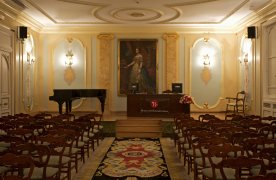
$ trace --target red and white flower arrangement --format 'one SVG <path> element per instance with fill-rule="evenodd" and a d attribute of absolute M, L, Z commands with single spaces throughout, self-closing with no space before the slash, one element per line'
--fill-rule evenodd
<path fill-rule="evenodd" d="M 187 95 L 183 95 L 183 97 L 182 95 L 179 101 L 180 104 L 193 104 L 193 101 L 191 96 Z"/>

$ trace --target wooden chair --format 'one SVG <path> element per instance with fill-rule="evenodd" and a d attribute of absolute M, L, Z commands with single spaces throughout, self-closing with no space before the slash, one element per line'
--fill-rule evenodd
<path fill-rule="evenodd" d="M 270 139 L 276 139 L 276 128 L 270 125 L 266 126 L 259 128 L 259 134 L 261 134 L 267 138 Z"/>
<path fill-rule="evenodd" d="M 57 126 L 49 130 L 49 134 L 55 137 L 56 136 L 61 137 L 65 137 L 66 143 L 65 142 L 66 147 L 64 151 L 63 155 L 69 158 L 70 158 L 71 163 L 70 164 L 70 168 L 75 168 L 77 173 L 78 169 L 78 155 L 79 149 L 73 146 L 73 145 L 79 138 L 75 130 L 70 126 L 69 125 L 72 122 L 64 122 L 65 124 Z M 66 125 L 67 123 L 68 125 Z"/>
<path fill-rule="evenodd" d="M 34 135 L 34 131 L 31 129 L 19 128 L 15 128 L 17 129 L 11 129 L 7 130 L 7 134 L 10 136 L 23 138 L 22 139 L 26 142 L 27 142 L 32 139 Z"/>
<path fill-rule="evenodd" d="M 261 118 L 261 121 L 264 123 L 271 124 L 272 122 L 276 122 L 276 117 L 270 116 L 265 116 Z"/>
<path fill-rule="evenodd" d="M 192 148 L 192 139 L 195 138 L 190 136 L 192 136 L 191 132 L 194 131 L 198 130 L 202 130 L 201 125 L 202 124 L 198 121 L 197 121 L 190 119 L 191 120 L 186 120 L 182 121 L 181 133 L 180 131 L 178 134 L 178 147 L 179 157 L 180 159 L 182 154 L 183 155 L 184 165 L 188 164 L 188 169 L 190 169 L 191 163 L 190 164 L 191 158 L 192 153 L 193 155 Z"/>
<path fill-rule="evenodd" d="M 223 173 L 226 174 L 226 175 L 228 179 L 232 179 L 234 180 L 236 178 L 235 173 L 235 169 L 227 167 L 222 167 L 221 165 L 222 161 L 229 158 L 238 157 L 244 154 L 244 152 L 241 146 L 235 146 L 231 144 L 227 143 L 226 143 L 222 145 L 218 145 L 210 146 L 206 155 L 210 164 L 210 167 L 203 168 L 202 173 L 204 178 L 208 177 L 206 178 L 213 180 L 219 179 L 223 179 L 224 180 L 224 176 Z"/>
<path fill-rule="evenodd" d="M 194 155 L 194 179 L 198 179 L 198 177 L 201 173 L 202 175 L 202 169 L 204 168 L 211 167 L 208 156 L 208 151 L 209 147 L 214 146 L 223 146 L 228 143 L 229 143 L 227 139 L 219 137 L 219 136 L 205 132 L 199 139 L 195 141 L 195 145 L 193 142 L 192 147 Z"/>
<path fill-rule="evenodd" d="M 265 148 L 260 151 L 260 153 L 259 157 L 263 160 L 264 164 L 264 172 L 265 170 L 264 174 L 275 173 L 276 173 L 276 147 L 271 147 L 269 148 Z"/>
<path fill-rule="evenodd" d="M 179 154 L 179 158 L 181 158 L 181 151 L 185 142 L 187 142 L 184 136 L 185 132 L 184 132 L 189 123 L 191 123 L 190 119 L 187 114 L 183 116 L 181 116 L 183 115 L 174 117 L 173 135 L 174 143 L 176 147 L 177 145 L 178 152 Z M 185 125 L 187 126 L 184 126 Z"/>
<path fill-rule="evenodd" d="M 245 91 L 241 91 L 236 94 L 236 97 L 226 97 L 227 101 L 226 106 L 226 114 L 224 115 L 231 114 L 240 114 L 244 116 L 245 116 L 245 111 L 246 103 L 245 105 L 246 95 Z"/>
<path fill-rule="evenodd" d="M 85 162 L 85 150 L 87 154 L 88 153 L 86 145 L 87 146 L 89 143 L 89 139 L 84 140 L 84 132 L 85 126 L 83 124 L 76 121 L 74 121 L 69 124 L 71 125 L 68 125 L 68 128 L 73 130 L 75 131 L 75 135 L 76 139 L 75 140 L 73 143 L 73 148 L 77 148 L 78 149 L 78 153 L 80 156 L 80 157 L 76 159 L 81 160 L 84 162 Z"/>
<path fill-rule="evenodd" d="M 52 114 L 44 112 L 39 112 L 41 113 L 37 113 L 36 115 L 33 116 L 37 119 L 51 119 L 52 118 Z"/>
<path fill-rule="evenodd" d="M 102 139 L 104 138 L 104 134 L 103 129 L 104 127 L 102 123 L 103 117 L 103 115 L 98 113 L 95 113 L 93 114 L 96 126 L 94 128 L 99 131 L 98 136 L 99 134 L 99 139 L 103 140 Z"/>
<path fill-rule="evenodd" d="M 7 135 L 5 136 L 0 136 L 0 155 L 2 155 L 8 152 L 11 152 L 11 149 L 15 146 L 19 144 L 22 144 L 26 142 L 21 138 L 19 137 L 12 137 Z"/>
<path fill-rule="evenodd" d="M 5 180 L 7 179 L 14 180 L 30 180 L 32 176 L 35 165 L 34 164 L 32 157 L 28 155 L 17 155 L 12 153 L 8 153 L 0 157 L 0 166 L 5 168 L 6 166 L 6 170 L 1 174 L 1 178 Z"/>
<path fill-rule="evenodd" d="M 201 114 L 203 115 L 199 115 L 198 120 L 201 122 L 209 122 L 211 120 L 216 119 L 214 120 L 218 119 L 215 115 L 207 114 Z"/>
<path fill-rule="evenodd" d="M 188 170 L 188 175 L 194 168 L 194 162 L 195 158 L 201 157 L 201 152 L 193 145 L 197 144 L 198 140 L 204 138 L 202 139 L 207 138 L 212 136 L 212 131 L 211 133 L 208 129 L 200 127 L 196 127 L 187 130 L 187 138 L 188 144 L 190 149 L 186 149 L 186 154 L 184 155 L 183 153 L 183 156 L 187 156 L 183 159 L 187 158 Z"/>
<path fill-rule="evenodd" d="M 79 142 L 83 142 L 84 143 L 83 146 L 85 152 L 86 150 L 87 156 L 88 158 L 89 156 L 90 142 L 90 132 L 89 134 L 91 123 L 88 119 L 88 121 L 81 119 L 75 119 L 74 124 L 79 128 L 78 130 L 80 135 L 79 140 Z M 85 159 L 83 155 L 83 162 L 85 162 Z M 92 139 L 93 137 L 93 136 L 91 137 Z"/>
<path fill-rule="evenodd" d="M 235 172 L 235 179 L 238 180 L 242 180 L 252 176 L 259 175 L 261 174 L 263 166 L 263 161 L 260 159 L 249 158 L 244 156 L 240 156 L 240 157 L 233 158 L 223 159 L 221 163 L 219 163 L 220 169 L 220 171 L 222 175 L 222 179 L 225 180 L 231 179 L 233 178 L 229 178 L 229 175 L 227 171 L 225 171 L 225 168 L 230 168 L 234 170 Z"/>
<path fill-rule="evenodd" d="M 50 150 L 48 146 L 46 145 L 41 145 L 30 143 L 24 143 L 26 144 L 21 144 L 14 147 L 13 147 L 12 151 L 17 154 L 27 154 L 31 156 L 34 161 L 35 166 L 33 172 L 31 179 L 53 179 L 57 178 L 57 177 L 59 173 L 59 168 L 49 167 L 48 163 L 50 158 Z"/>
<path fill-rule="evenodd" d="M 94 134 L 94 138 L 96 141 L 97 145 L 99 145 L 99 140 L 102 139 L 103 139 L 103 127 L 101 123 L 102 123 L 102 114 L 94 113 L 90 113 L 92 114 L 88 114 L 85 116 L 83 117 L 89 119 L 91 122 L 92 128 L 91 126 L 90 133 L 90 134 Z"/>
<path fill-rule="evenodd" d="M 276 139 L 267 139 L 266 137 L 262 136 L 256 137 L 245 139 L 243 143 L 244 143 L 243 146 L 247 152 L 247 156 L 259 157 L 263 150 L 266 149 L 270 149 L 270 148 L 275 150 L 276 152 Z"/>
<path fill-rule="evenodd" d="M 65 153 L 66 148 L 73 146 L 71 144 L 71 142 L 68 146 L 67 141 L 67 140 L 65 136 L 61 136 L 48 134 L 49 135 L 43 136 L 37 136 L 36 139 L 36 144 L 39 144 L 48 145 L 50 149 L 50 156 L 48 164 L 50 167 L 59 168 L 59 172 L 58 176 L 60 180 L 61 178 L 61 174 L 65 174 L 64 178 L 62 175 L 62 179 L 64 179 L 66 178 L 70 180 L 71 178 L 71 157 L 68 157 Z"/>
<path fill-rule="evenodd" d="M 93 129 L 94 125 L 91 121 L 90 119 L 85 116 L 81 116 L 83 117 L 80 117 L 76 120 L 79 122 L 83 123 L 85 125 L 84 138 L 85 139 L 89 138 L 87 139 L 89 140 L 89 144 L 88 146 L 92 148 L 93 152 L 95 149 L 95 144 L 94 142 L 96 138 L 94 132 L 93 134 Z"/>
<path fill-rule="evenodd" d="M 74 121 L 75 119 L 75 115 L 73 114 L 60 114 L 56 116 L 53 118 L 57 118 L 62 120 L 63 121 Z"/>

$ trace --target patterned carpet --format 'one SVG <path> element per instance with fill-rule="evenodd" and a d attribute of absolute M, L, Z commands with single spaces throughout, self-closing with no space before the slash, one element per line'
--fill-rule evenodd
<path fill-rule="evenodd" d="M 161 147 L 159 138 L 116 138 L 109 149 L 96 171 L 92 179 L 95 180 L 124 180 L 129 179 L 146 180 L 170 180 L 170 178 L 168 170 Z"/>

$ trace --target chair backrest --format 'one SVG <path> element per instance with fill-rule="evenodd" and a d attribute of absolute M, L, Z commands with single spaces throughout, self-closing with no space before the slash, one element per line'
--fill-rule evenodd
<path fill-rule="evenodd" d="M 217 175 L 216 170 L 221 169 L 222 164 L 222 161 L 229 158 L 238 157 L 244 154 L 243 150 L 241 146 L 235 146 L 230 143 L 225 143 L 223 144 L 215 144 L 210 146 L 206 155 L 210 163 L 212 170 L 212 179 L 217 179 L 218 173 Z M 223 172 L 221 172 L 221 175 L 223 175 Z M 225 179 L 227 178 L 222 178 Z"/>
<path fill-rule="evenodd" d="M 218 119 L 215 115 L 207 114 L 202 114 L 201 116 L 200 114 L 198 118 L 200 122 L 207 122 L 214 119 Z"/>
<path fill-rule="evenodd" d="M 263 165 L 263 161 L 260 159 L 250 158 L 243 156 L 238 156 L 240 157 L 223 159 L 221 163 L 220 164 L 220 171 L 222 175 L 223 179 L 227 179 L 228 176 L 226 171 L 223 169 L 228 168 L 235 169 L 235 179 L 239 180 L 244 179 L 246 179 L 251 176 L 258 175 L 262 172 Z"/>
<path fill-rule="evenodd" d="M 43 166 L 47 165 L 50 157 L 50 150 L 48 146 L 46 145 L 37 144 L 29 143 L 24 143 L 26 144 L 21 144 L 16 146 L 12 148 L 13 152 L 20 155 L 28 155 L 32 156 L 32 157 L 34 161 L 35 165 L 39 166 Z"/>
<path fill-rule="evenodd" d="M 21 138 L 26 142 L 32 138 L 34 134 L 33 130 L 32 129 L 18 128 L 17 129 L 13 129 L 7 130 L 7 134 L 10 136 L 16 137 L 20 137 Z"/>
<path fill-rule="evenodd" d="M 17 171 L 17 173 L 13 173 L 12 175 L 6 175 L 2 174 L 2 178 L 5 179 L 20 179 L 25 180 L 30 179 L 33 173 L 34 167 L 34 163 L 32 157 L 28 155 L 18 155 L 10 153 L 8 153 L 0 157 L 0 166 L 8 167 L 12 169 Z M 27 171 L 24 171 L 24 169 L 28 169 L 27 173 L 25 174 L 23 174 Z"/>
<path fill-rule="evenodd" d="M 241 91 L 237 93 L 236 97 L 236 101 L 237 105 L 239 103 L 244 103 L 246 98 L 246 94 L 245 91 Z"/>

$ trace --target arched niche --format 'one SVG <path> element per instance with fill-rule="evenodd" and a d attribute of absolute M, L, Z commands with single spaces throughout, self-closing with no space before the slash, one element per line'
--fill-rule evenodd
<path fill-rule="evenodd" d="M 212 38 L 199 38 L 193 45 L 191 49 L 191 60 L 190 64 L 191 76 L 191 91 L 190 93 L 194 100 L 194 103 L 197 108 L 204 109 L 214 108 L 217 107 L 221 99 L 222 85 L 222 52 L 220 44 L 218 41 Z"/>
<path fill-rule="evenodd" d="M 54 89 L 69 89 L 86 88 L 86 55 L 85 57 L 86 51 L 83 45 L 79 40 L 71 38 L 67 38 L 62 40 L 58 42 L 54 50 L 53 66 L 54 74 L 54 86 L 53 84 Z M 71 58 L 72 64 L 68 64 L 68 58 Z"/>
<path fill-rule="evenodd" d="M 61 40 L 57 42 L 53 52 L 53 75 L 54 73 L 53 80 L 53 89 L 86 89 L 86 50 L 82 43 L 77 39 L 69 37 L 69 38 Z M 72 109 L 75 109 L 82 105 L 83 99 L 73 101 Z M 67 63 L 70 61 L 72 63 Z"/>

